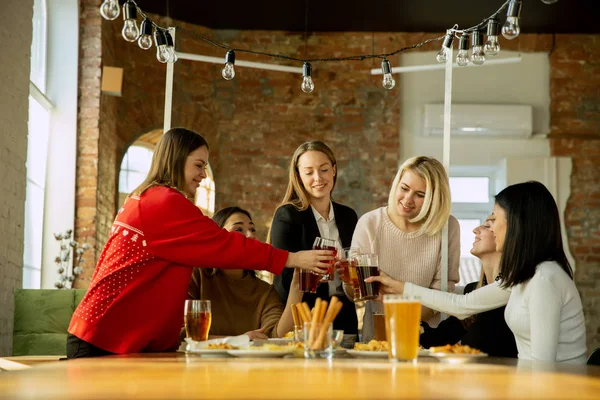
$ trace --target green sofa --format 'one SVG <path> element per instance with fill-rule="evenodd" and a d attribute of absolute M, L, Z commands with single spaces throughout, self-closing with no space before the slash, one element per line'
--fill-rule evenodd
<path fill-rule="evenodd" d="M 71 289 L 67 290 L 47 289 L 18 289 L 15 294 L 14 333 L 13 338 L 13 356 L 34 355 L 66 355 L 66 347 L 67 329 L 74 311 L 86 292 L 86 289 Z"/>

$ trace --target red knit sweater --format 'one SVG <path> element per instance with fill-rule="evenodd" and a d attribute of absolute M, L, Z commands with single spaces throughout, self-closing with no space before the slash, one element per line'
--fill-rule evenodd
<path fill-rule="evenodd" d="M 133 195 L 119 211 L 111 230 L 108 241 L 101 254 L 88 291 L 74 313 L 68 331 L 79 338 L 105 350 L 116 353 L 157 352 L 170 350 L 176 347 L 183 319 L 184 304 L 193 267 L 261 269 L 280 274 L 286 262 L 288 253 L 239 234 L 227 232 L 206 216 L 177 190 L 159 186 L 147 190 L 139 197 Z"/>

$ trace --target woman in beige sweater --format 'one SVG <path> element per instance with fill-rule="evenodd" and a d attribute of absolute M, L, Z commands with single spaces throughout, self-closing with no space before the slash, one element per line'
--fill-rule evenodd
<path fill-rule="evenodd" d="M 387 207 L 382 207 L 367 213 L 360 218 L 353 235 L 352 246 L 358 248 L 361 252 L 378 254 L 380 271 L 396 279 L 439 290 L 441 286 L 442 275 L 441 258 L 441 232 L 447 221 L 449 226 L 448 261 L 448 291 L 454 291 L 454 286 L 459 280 L 458 268 L 460 259 L 460 233 L 458 221 L 450 215 L 451 201 L 448 177 L 442 164 L 435 159 L 421 156 L 407 159 L 399 169 L 392 184 Z M 373 313 L 384 313 L 380 303 L 368 302 L 363 323 L 363 341 L 373 338 Z M 440 317 L 430 309 L 422 307 L 422 319 L 428 322 L 430 326 L 437 326 Z M 353 293 L 350 289 L 345 293 Z"/>
<path fill-rule="evenodd" d="M 291 304 L 302 302 L 302 294 L 298 289 L 298 274 L 294 272 L 293 283 L 290 289 L 290 293 L 285 308 L 273 286 L 256 277 L 255 272 L 250 270 L 236 269 L 199 269 L 194 270 L 188 291 L 188 298 L 193 299 L 211 300 L 212 316 L 212 321 L 209 333 L 211 337 L 247 334 L 251 340 L 272 337 L 282 337 L 288 332 L 293 331 L 294 325 L 291 310 Z M 249 212 L 239 207 L 229 207 L 219 211 L 213 216 L 213 220 L 221 227 L 231 232 L 238 232 L 249 238 L 255 238 L 255 226 Z"/>

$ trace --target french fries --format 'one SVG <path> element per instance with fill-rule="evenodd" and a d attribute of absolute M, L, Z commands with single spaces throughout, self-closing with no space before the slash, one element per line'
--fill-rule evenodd
<path fill-rule="evenodd" d="M 433 346 L 429 348 L 430 352 L 435 353 L 444 353 L 465 354 L 478 354 L 482 352 L 478 349 L 472 348 L 470 346 L 457 344 L 451 345 L 448 345 L 441 346 Z"/>

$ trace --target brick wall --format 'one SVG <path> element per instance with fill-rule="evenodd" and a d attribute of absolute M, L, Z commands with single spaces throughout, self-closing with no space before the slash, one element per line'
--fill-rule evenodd
<path fill-rule="evenodd" d="M 339 162 L 339 177 L 334 198 L 356 209 L 359 215 L 384 203 L 399 160 L 400 99 L 397 91 L 386 91 L 381 86 L 381 77 L 370 76 L 367 70 L 380 65 L 374 62 L 321 63 L 313 65 L 315 92 L 309 95 L 300 92 L 301 75 L 239 68 L 234 81 L 224 81 L 220 75 L 221 65 L 180 60 L 175 66 L 173 113 L 173 126 L 184 126 L 197 131 L 206 137 L 211 147 L 210 161 L 215 175 L 217 195 L 216 208 L 237 204 L 252 211 L 261 237 L 265 237 L 270 218 L 284 191 L 287 180 L 287 165 L 294 149 L 305 140 L 322 139 L 333 148 Z M 504 49 L 524 51 L 551 51 L 552 154 L 573 156 L 572 195 L 567 213 L 569 239 L 572 252 L 577 261 L 577 282 L 582 294 L 587 321 L 589 347 L 600 345 L 598 305 L 600 290 L 598 286 L 600 233 L 598 227 L 600 180 L 598 172 L 599 136 L 598 36 L 563 35 L 553 39 L 551 35 L 523 35 L 514 41 L 501 41 Z M 156 61 L 154 49 L 146 52 L 120 38 L 121 22 L 103 23 L 102 51 L 102 63 L 124 67 L 123 97 L 106 100 L 103 95 L 98 110 L 100 117 L 98 177 L 104 186 L 95 215 L 97 233 L 98 251 L 105 240 L 109 222 L 113 219 L 117 193 L 115 179 L 125 148 L 142 134 L 162 127 L 164 100 L 165 66 Z M 307 56 L 356 54 L 387 51 L 415 43 L 432 36 L 428 34 L 370 33 L 320 33 L 308 36 Z M 216 31 L 176 23 L 236 47 L 258 49 L 274 53 L 301 55 L 305 52 L 302 35 L 283 32 L 241 31 Z M 177 42 L 179 51 L 222 57 L 224 52 L 180 32 Z M 268 62 L 276 61 L 246 54 L 238 54 L 238 58 Z M 439 44 L 431 44 L 419 50 L 437 50 Z M 165 21 L 155 18 L 161 24 L 168 25 Z"/>
<path fill-rule="evenodd" d="M 28 104 L 30 61 L 30 52 L 32 33 L 33 0 L 9 0 L 2 3 L 2 11 L 0 15 L 0 37 L 4 38 L 0 43 L 0 82 L 2 82 L 2 94 L 0 98 L 0 120 L 2 124 L 0 128 L 0 311 L 0 356 L 12 355 L 12 347 L 14 304 L 14 290 L 22 287 L 25 194 L 28 121 Z"/>

